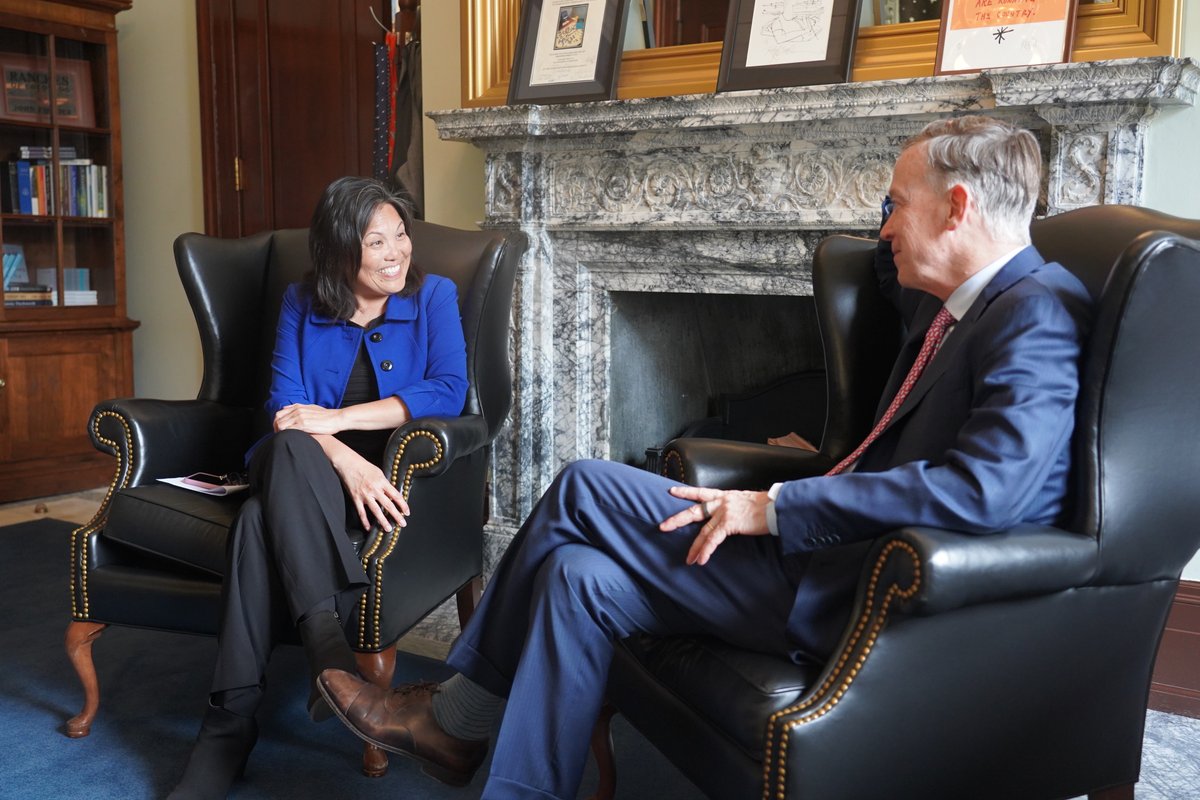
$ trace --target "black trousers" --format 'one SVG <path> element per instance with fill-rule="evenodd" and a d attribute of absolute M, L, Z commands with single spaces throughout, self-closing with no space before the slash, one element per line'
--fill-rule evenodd
<path fill-rule="evenodd" d="M 347 534 L 348 525 L 360 526 L 339 478 L 321 447 L 309 434 L 289 430 L 272 435 L 259 446 L 250 462 L 251 496 L 243 505 L 229 535 L 213 692 L 261 684 L 272 649 L 281 640 L 293 639 L 295 624 L 313 607 L 333 596 L 343 620 L 348 620 L 351 608 L 369 582 Z"/>

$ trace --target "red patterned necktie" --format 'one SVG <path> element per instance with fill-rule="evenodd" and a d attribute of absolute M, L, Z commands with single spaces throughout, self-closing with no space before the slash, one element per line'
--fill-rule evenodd
<path fill-rule="evenodd" d="M 891 403 L 873 429 L 859 446 L 843 460 L 825 474 L 834 475 L 842 472 L 857 461 L 869 445 L 878 437 L 891 421 L 937 350 L 947 331 L 957 320 L 944 306 L 933 319 L 927 331 L 921 348 L 913 364 Z"/>

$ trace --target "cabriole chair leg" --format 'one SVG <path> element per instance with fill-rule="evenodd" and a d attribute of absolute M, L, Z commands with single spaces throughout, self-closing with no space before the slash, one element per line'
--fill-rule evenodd
<path fill-rule="evenodd" d="M 613 800 L 616 786 L 616 772 L 611 731 L 611 721 L 616 711 L 615 707 L 606 702 L 602 707 L 593 730 L 591 742 L 591 750 L 596 761 L 599 781 L 596 792 L 589 800 Z"/>
<path fill-rule="evenodd" d="M 78 675 L 84 691 L 85 699 L 84 706 L 81 712 L 66 723 L 66 735 L 71 738 L 85 738 L 90 732 L 90 727 L 97 713 L 99 702 L 98 680 L 92 655 L 92 644 L 107 626 L 105 623 L 86 621 L 73 621 L 68 626 L 65 637 L 65 650 Z"/>
<path fill-rule="evenodd" d="M 456 592 L 456 598 L 460 629 L 465 628 L 480 600 L 483 588 L 483 581 L 481 576 L 476 576 Z"/>
<path fill-rule="evenodd" d="M 390 687 L 394 673 L 396 660 L 395 646 L 391 646 L 380 652 L 355 652 L 358 671 L 362 677 L 373 684 L 385 688 Z M 365 776 L 377 778 L 386 775 L 388 768 L 388 759 L 386 751 L 369 744 L 364 744 L 362 771 Z"/>

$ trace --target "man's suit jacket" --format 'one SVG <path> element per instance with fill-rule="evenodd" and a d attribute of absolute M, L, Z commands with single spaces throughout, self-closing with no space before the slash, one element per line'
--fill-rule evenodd
<path fill-rule="evenodd" d="M 886 429 L 865 452 L 852 473 L 788 482 L 780 490 L 775 506 L 783 553 L 808 560 L 788 625 L 800 652 L 823 658 L 833 649 L 846 624 L 864 558 L 873 538 L 902 526 L 924 526 L 987 534 L 1024 522 L 1053 523 L 1062 518 L 1069 474 L 1079 363 L 1090 311 L 1090 299 L 1084 286 L 1061 265 L 1045 262 L 1033 247 L 1027 247 L 1003 266 L 952 331 Z M 927 327 L 943 303 L 931 295 L 899 289 L 890 256 L 877 259 L 880 284 L 905 315 L 909 332 L 879 406 L 877 418 L 890 403 L 920 349 Z"/>

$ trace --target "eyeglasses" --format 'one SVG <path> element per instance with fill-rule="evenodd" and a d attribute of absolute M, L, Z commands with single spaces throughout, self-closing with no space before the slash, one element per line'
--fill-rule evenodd
<path fill-rule="evenodd" d="M 883 198 L 881 205 L 882 218 L 881 223 L 886 222 L 893 212 L 894 208 L 894 203 L 889 194 Z"/>

